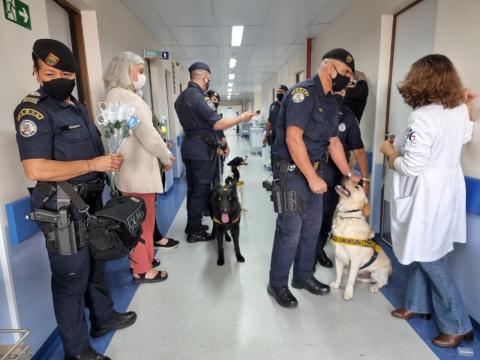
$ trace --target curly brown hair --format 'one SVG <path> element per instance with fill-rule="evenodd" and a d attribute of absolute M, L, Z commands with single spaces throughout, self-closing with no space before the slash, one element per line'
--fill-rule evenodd
<path fill-rule="evenodd" d="M 431 104 L 440 104 L 447 108 L 454 108 L 460 105 L 464 102 L 464 89 L 460 78 L 453 64 L 447 56 L 439 54 L 432 54 L 421 58 L 414 63 L 403 81 L 398 83 L 397 87 L 405 102 L 410 106 L 415 109 L 419 107 Z"/>

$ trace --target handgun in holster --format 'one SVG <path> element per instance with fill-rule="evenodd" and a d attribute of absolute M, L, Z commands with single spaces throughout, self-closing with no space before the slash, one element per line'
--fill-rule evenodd
<path fill-rule="evenodd" d="M 72 221 L 69 213 L 69 209 L 71 201 L 70 197 L 59 182 L 56 187 L 57 201 L 57 211 L 53 211 L 45 209 L 38 208 L 29 213 L 28 218 L 45 224 L 48 226 L 43 226 L 47 244 L 47 247 L 58 250 L 61 255 L 72 255 L 77 253 L 77 240 L 75 228 L 75 221 Z"/>
<path fill-rule="evenodd" d="M 303 218 L 304 210 L 304 205 L 302 199 L 298 197 L 296 191 L 284 191 L 284 186 L 282 186 L 282 181 L 279 179 L 274 179 L 272 183 L 272 188 L 271 199 L 274 205 L 274 212 L 278 214 L 282 214 L 288 212 L 298 212 Z"/>

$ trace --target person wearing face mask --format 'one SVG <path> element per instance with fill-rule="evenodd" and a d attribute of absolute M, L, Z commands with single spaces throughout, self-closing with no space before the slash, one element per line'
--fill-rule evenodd
<path fill-rule="evenodd" d="M 349 109 L 344 102 L 346 90 L 333 93 L 338 105 L 339 117 L 338 136 L 344 148 L 347 160 L 348 162 L 352 151 L 360 170 L 362 178 L 362 182 L 365 192 L 368 192 L 369 187 L 368 168 L 368 161 L 367 156 L 362 139 L 358 120 L 352 110 Z M 327 256 L 324 249 L 330 231 L 332 226 L 333 215 L 339 200 L 339 197 L 334 187 L 341 183 L 343 175 L 335 163 L 329 158 L 324 167 L 322 177 L 327 184 L 328 189 L 323 195 L 323 217 L 316 250 L 316 259 L 321 266 L 329 268 L 333 267 L 333 263 Z"/>
<path fill-rule="evenodd" d="M 101 197 L 104 186 L 104 172 L 119 171 L 122 167 L 123 159 L 121 155 L 105 154 L 100 135 L 94 124 L 89 120 L 86 108 L 72 96 L 78 65 L 71 50 L 61 42 L 51 39 L 39 39 L 34 43 L 32 54 L 35 76 L 41 88 L 26 96 L 14 111 L 17 144 L 25 174 L 29 179 L 37 182 L 31 193 L 32 210 L 58 212 L 61 201 L 57 201 L 57 182 L 67 182 L 74 186 L 93 213 L 102 208 Z M 136 321 L 135 312 L 119 313 L 114 311 L 111 297 L 105 282 L 105 262 L 96 260 L 91 256 L 83 234 L 75 232 L 74 239 L 62 237 L 56 224 L 37 221 L 44 234 L 52 275 L 51 288 L 55 314 L 65 354 L 65 359 L 95 360 L 110 359 L 92 350 L 90 346 L 87 321 L 84 312 L 84 305 L 90 309 L 91 337 L 100 337 L 113 330 L 128 327 Z M 86 217 L 70 205 L 67 209 L 68 217 L 73 221 L 76 230 L 85 225 Z M 71 249 L 65 250 L 65 239 L 75 243 Z"/>
<path fill-rule="evenodd" d="M 290 269 L 293 264 L 292 286 L 297 289 L 303 289 L 315 295 L 329 294 L 330 288 L 316 279 L 313 274 L 313 268 L 315 261 L 315 250 L 322 220 L 322 196 L 327 190 L 327 184 L 322 177 L 328 154 L 343 175 L 351 178 L 355 183 L 361 179 L 353 174 L 347 161 L 343 147 L 338 135 L 339 124 L 337 102 L 333 94 L 346 88 L 355 69 L 352 55 L 344 49 L 335 49 L 326 53 L 316 75 L 312 78 L 297 84 L 288 91 L 283 100 L 283 105 L 276 121 L 276 138 L 273 148 L 274 159 L 273 168 L 275 183 L 272 192 L 275 210 L 278 214 L 272 251 L 269 281 L 267 291 L 282 307 L 294 307 L 298 305 L 297 300 L 288 288 L 288 280 Z"/>
<path fill-rule="evenodd" d="M 113 58 L 104 75 L 104 81 L 107 92 L 105 103 L 126 103 L 134 106 L 136 115 L 140 121 L 138 126 L 122 145 L 120 151 L 124 158 L 124 165 L 115 176 L 116 186 L 124 196 L 133 196 L 143 199 L 146 205 L 146 217 L 142 227 L 142 239 L 133 250 L 130 256 L 130 265 L 135 283 L 154 283 L 166 280 L 168 276 L 166 272 L 158 270 L 154 267 L 159 265 L 159 260 L 154 258 L 154 248 L 153 237 L 155 222 L 155 210 L 156 195 L 163 192 L 163 187 L 159 165 L 159 160 L 163 166 L 163 171 L 168 171 L 171 167 L 174 159 L 166 144 L 154 127 L 152 113 L 148 105 L 137 93 L 142 90 L 146 82 L 146 77 L 144 73 L 144 60 L 136 54 L 129 52 L 122 52 Z"/>
<path fill-rule="evenodd" d="M 250 112 L 245 112 L 233 118 L 222 118 L 218 113 L 211 99 L 204 95 L 209 87 L 211 72 L 207 64 L 200 62 L 196 62 L 189 67 L 190 81 L 187 88 L 180 94 L 175 103 L 175 109 L 184 131 L 185 137 L 181 147 L 182 157 L 186 166 L 187 189 L 187 225 L 185 231 L 187 235 L 187 242 L 209 241 L 208 226 L 202 225 L 202 214 L 208 203 L 211 185 L 217 163 L 215 159 L 218 148 L 216 138 L 216 131 L 228 129 L 242 122 L 250 121 L 254 115 Z"/>
<path fill-rule="evenodd" d="M 353 76 L 355 81 L 354 86 L 348 86 L 344 100 L 344 105 L 354 113 L 359 123 L 360 123 L 366 104 L 369 92 L 366 75 L 363 72 L 356 70 Z"/>
<path fill-rule="evenodd" d="M 219 148 L 217 154 L 221 163 L 215 167 L 215 171 L 212 183 L 213 187 L 220 179 L 220 167 L 222 170 L 222 175 L 223 173 L 225 158 L 229 156 L 230 151 L 225 134 L 223 130 L 216 131 L 217 136 L 217 140 L 219 143 Z M 206 92 L 207 96 L 213 103 L 217 112 L 218 112 L 218 108 L 221 100 L 220 96 L 215 90 L 210 90 Z"/>
<path fill-rule="evenodd" d="M 282 101 L 285 94 L 288 90 L 288 87 L 285 85 L 280 85 L 276 92 L 276 100 L 270 105 L 269 112 L 268 121 L 266 127 L 266 132 L 264 140 L 264 144 L 273 145 L 275 138 L 275 126 L 279 111 L 282 105 Z"/>

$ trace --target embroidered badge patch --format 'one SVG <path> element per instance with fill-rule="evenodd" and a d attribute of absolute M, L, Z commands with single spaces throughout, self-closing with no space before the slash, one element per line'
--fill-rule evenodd
<path fill-rule="evenodd" d="M 21 136 L 26 138 L 31 137 L 36 134 L 37 130 L 38 130 L 37 126 L 34 121 L 30 120 L 24 120 L 20 123 L 19 127 L 19 131 Z"/>
<path fill-rule="evenodd" d="M 414 129 L 408 128 L 407 133 L 407 140 L 413 143 L 415 143 L 416 137 L 416 132 L 412 130 Z"/>
<path fill-rule="evenodd" d="M 339 126 L 339 130 L 340 132 L 344 132 L 346 130 L 346 126 L 345 123 L 340 123 Z"/>
<path fill-rule="evenodd" d="M 28 115 L 28 116 L 32 116 L 38 120 L 41 120 L 45 118 L 45 116 L 40 112 L 34 109 L 29 108 L 25 108 L 21 110 L 17 116 L 17 121 L 19 121 L 24 117 Z"/>
<path fill-rule="evenodd" d="M 60 59 L 55 54 L 51 53 L 49 53 L 49 54 L 45 60 L 45 61 L 49 66 L 53 66 L 57 65 Z"/>
<path fill-rule="evenodd" d="M 309 96 L 309 93 L 307 89 L 303 88 L 299 87 L 301 88 L 295 88 L 292 92 L 292 98 L 293 102 L 298 103 L 300 103 L 304 101 L 305 99 L 305 97 Z"/>
<path fill-rule="evenodd" d="M 208 98 L 205 98 L 206 101 L 208 106 L 213 110 L 216 110 L 215 105 L 211 99 L 207 97 Z"/>

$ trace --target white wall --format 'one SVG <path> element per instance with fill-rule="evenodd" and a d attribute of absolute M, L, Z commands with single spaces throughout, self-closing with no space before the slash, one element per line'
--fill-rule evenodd
<path fill-rule="evenodd" d="M 261 96 L 255 95 L 255 110 L 260 109 L 265 116 L 268 117 L 269 107 L 274 100 L 272 97 L 272 89 L 277 89 L 282 84 L 290 87 L 296 83 L 296 74 L 302 71 L 306 72 L 306 45 L 305 48 L 300 51 L 296 54 L 286 63 L 275 74 L 262 84 L 261 89 Z"/>

